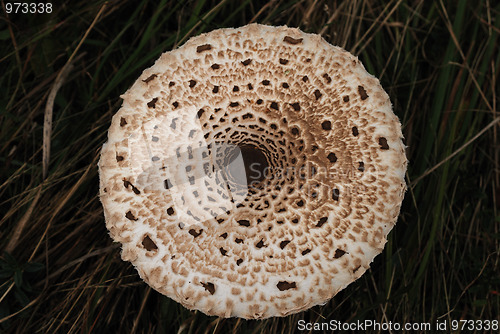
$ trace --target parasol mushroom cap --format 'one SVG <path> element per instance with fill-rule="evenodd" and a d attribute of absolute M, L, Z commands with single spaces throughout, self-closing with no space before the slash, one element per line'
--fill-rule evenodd
<path fill-rule="evenodd" d="M 163 54 L 152 67 L 148 68 L 123 96 L 123 105 L 113 118 L 99 161 L 100 191 L 107 227 L 113 240 L 122 244 L 122 259 L 133 263 L 143 280 L 156 290 L 188 308 L 223 317 L 262 318 L 292 314 L 326 302 L 365 272 L 374 258 L 383 250 L 387 235 L 395 225 L 406 188 L 404 177 L 407 164 L 400 122 L 393 112 L 389 98 L 377 79 L 367 72 L 357 57 L 315 35 L 292 28 L 252 24 L 236 29 L 220 29 L 192 38 L 179 48 Z"/>

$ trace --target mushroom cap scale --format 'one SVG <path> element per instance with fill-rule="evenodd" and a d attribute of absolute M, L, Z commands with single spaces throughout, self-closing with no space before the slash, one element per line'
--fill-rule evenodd
<path fill-rule="evenodd" d="M 113 240 L 122 243 L 122 259 L 132 263 L 146 283 L 188 308 L 223 317 L 262 318 L 292 314 L 326 302 L 365 272 L 374 258 L 383 250 L 387 236 L 396 222 L 406 187 L 404 177 L 407 163 L 400 122 L 393 112 L 389 98 L 377 79 L 367 72 L 357 58 L 341 48 L 331 45 L 318 35 L 308 34 L 293 28 L 252 24 L 235 29 L 220 29 L 192 38 L 179 48 L 163 54 L 152 67 L 148 68 L 122 97 L 123 105 L 113 118 L 99 161 L 100 191 L 107 227 Z"/>

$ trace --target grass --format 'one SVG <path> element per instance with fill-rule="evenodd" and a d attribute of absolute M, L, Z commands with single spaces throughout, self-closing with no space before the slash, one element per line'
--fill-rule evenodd
<path fill-rule="evenodd" d="M 500 194 L 498 85 L 500 66 L 500 4 L 492 0 L 462 1 L 403 1 L 399 0 L 313 1 L 213 1 L 74 1 L 64 0 L 54 5 L 52 14 L 2 14 L 0 25 L 0 198 L 0 272 L 0 331 L 7 333 L 110 333 L 177 333 L 299 333 L 298 320 L 314 322 L 371 320 L 396 323 L 500 319 Z M 376 258 L 370 270 L 325 305 L 289 317 L 255 321 L 216 318 L 189 311 L 143 284 L 131 265 L 120 260 L 119 247 L 108 238 L 98 194 L 97 162 L 111 117 L 120 107 L 120 96 L 136 79 L 143 69 L 153 64 L 160 54 L 184 43 L 189 37 L 221 27 L 240 26 L 251 22 L 295 26 L 307 32 L 321 33 L 330 42 L 357 54 L 369 72 L 380 78 L 402 123 L 409 162 L 407 176 L 408 188 L 399 219 L 382 254 Z M 53 110 L 51 136 L 43 138 L 49 110 Z M 73 67 L 63 72 L 70 58 Z"/>

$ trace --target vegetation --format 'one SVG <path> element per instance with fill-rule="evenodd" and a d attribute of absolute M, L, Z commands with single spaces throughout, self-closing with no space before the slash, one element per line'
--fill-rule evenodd
<path fill-rule="evenodd" d="M 500 240 L 499 91 L 500 54 L 499 49 L 500 3 L 490 0 L 384 1 L 258 0 L 59 1 L 48 14 L 6 14 L 4 0 L 0 31 L 0 252 L 0 332 L 11 333 L 169 333 L 299 333 L 298 321 L 316 322 L 369 320 L 397 323 L 500 319 Z M 409 186 L 397 224 L 383 253 L 375 259 L 371 270 L 324 305 L 289 317 L 255 321 L 213 318 L 186 309 L 144 284 L 130 263 L 120 261 L 119 248 L 108 236 L 98 195 L 97 161 L 112 115 L 119 109 L 121 95 L 162 53 L 180 45 L 190 37 L 221 27 L 240 26 L 251 22 L 295 26 L 307 32 L 321 33 L 328 42 L 341 46 L 358 56 L 369 72 L 380 78 L 402 123 L 409 162 L 407 181 Z"/>

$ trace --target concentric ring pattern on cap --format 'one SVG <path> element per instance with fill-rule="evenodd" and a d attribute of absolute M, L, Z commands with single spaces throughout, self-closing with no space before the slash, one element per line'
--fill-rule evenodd
<path fill-rule="evenodd" d="M 220 29 L 192 38 L 178 49 L 163 54 L 151 68 L 147 69 L 123 96 L 123 105 L 113 118 L 99 164 L 100 191 L 107 227 L 113 240 L 122 244 L 122 258 L 135 266 L 143 280 L 156 290 L 188 308 L 223 317 L 262 318 L 288 315 L 326 302 L 367 270 L 374 257 L 383 250 L 387 236 L 397 220 L 406 187 L 404 177 L 407 162 L 400 122 L 393 112 L 389 98 L 377 79 L 368 73 L 357 58 L 341 48 L 331 45 L 318 35 L 304 33 L 298 29 L 251 24 L 237 29 Z M 259 162 L 252 175 L 258 180 L 249 184 L 248 174 L 249 162 Z"/>

